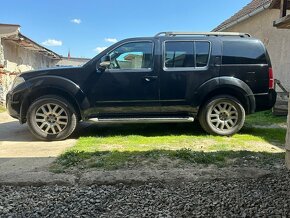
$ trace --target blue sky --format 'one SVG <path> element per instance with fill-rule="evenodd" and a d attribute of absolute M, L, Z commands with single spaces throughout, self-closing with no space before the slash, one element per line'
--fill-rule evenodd
<path fill-rule="evenodd" d="M 246 5 L 251 0 L 217 0 L 149 0 L 85 0 L 42 0 L 38 1 L 34 0 L 26 0 L 24 1 L 17 0 L 13 1 L 1 1 L 1 8 L 6 10 L 1 10 L 0 19 L 0 23 L 5 23 L 20 24 L 22 33 L 33 40 L 66 57 L 69 49 L 73 57 L 93 57 L 103 48 L 109 46 L 115 41 L 130 37 L 141 36 L 150 36 L 162 31 L 209 31 Z"/>

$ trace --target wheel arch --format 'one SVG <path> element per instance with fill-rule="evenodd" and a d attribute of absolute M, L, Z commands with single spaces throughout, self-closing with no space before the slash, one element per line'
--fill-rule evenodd
<path fill-rule="evenodd" d="M 199 108 L 202 108 L 203 106 L 207 101 L 215 96 L 220 95 L 229 95 L 239 100 L 244 108 L 247 114 L 253 113 L 255 111 L 256 105 L 255 99 L 253 94 L 250 88 L 246 83 L 239 79 L 231 77 L 218 77 L 220 78 L 215 78 L 209 81 L 201 86 L 198 91 L 199 95 L 198 100 Z"/>
<path fill-rule="evenodd" d="M 25 100 L 25 101 L 22 102 L 20 112 L 21 121 L 26 122 L 26 117 L 29 106 L 36 100 L 46 95 L 56 95 L 65 99 L 70 103 L 71 103 L 77 113 L 77 116 L 79 120 L 83 119 L 83 115 L 82 113 L 79 105 L 75 98 L 65 91 L 55 87 L 53 88 L 43 88 L 32 91 Z"/>
<path fill-rule="evenodd" d="M 89 102 L 85 95 L 78 85 L 67 79 L 57 76 L 45 76 L 47 77 L 34 78 L 28 81 L 28 87 L 27 91 L 23 96 L 20 111 L 20 122 L 25 123 L 28 109 L 32 102 L 44 95 L 56 95 L 64 98 L 70 102 L 76 111 L 79 120 L 85 119 L 83 112 L 83 110 L 89 107 Z"/>

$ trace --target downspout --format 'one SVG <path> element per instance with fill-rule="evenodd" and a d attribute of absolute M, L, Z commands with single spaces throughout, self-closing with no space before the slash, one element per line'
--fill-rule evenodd
<path fill-rule="evenodd" d="M 219 31 L 223 31 L 243 21 L 265 10 L 266 9 L 268 9 L 271 4 L 272 3 L 267 3 L 269 4 L 266 4 L 258 8 L 254 11 L 242 17 L 235 21 L 230 23 L 218 30 Z"/>
<path fill-rule="evenodd" d="M 288 110 L 287 125 L 286 143 L 285 146 L 286 150 L 286 154 L 285 158 L 286 162 L 286 166 L 289 171 L 290 167 L 290 99 L 289 97 L 288 104 Z"/>

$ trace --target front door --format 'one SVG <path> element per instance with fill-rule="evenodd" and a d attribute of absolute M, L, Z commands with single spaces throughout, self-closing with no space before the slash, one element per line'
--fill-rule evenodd
<path fill-rule="evenodd" d="M 112 116 L 113 115 L 140 115 L 140 113 L 158 113 L 160 110 L 159 103 L 158 80 L 158 75 L 154 67 L 154 41 L 134 41 L 125 43 L 120 45 L 108 53 L 111 59 L 111 63 L 108 69 L 103 72 L 96 72 L 95 86 L 92 94 L 93 94 L 95 101 L 94 113 L 99 116 L 106 115 Z"/>

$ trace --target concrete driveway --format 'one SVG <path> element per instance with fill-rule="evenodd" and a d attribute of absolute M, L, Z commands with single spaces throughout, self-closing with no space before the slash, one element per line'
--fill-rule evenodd
<path fill-rule="evenodd" d="M 27 125 L 20 125 L 18 121 L 12 118 L 5 112 L 0 114 L 0 175 L 3 174 L 31 172 L 35 172 L 40 171 L 47 170 L 49 164 L 53 162 L 57 156 L 61 153 L 66 149 L 74 145 L 76 139 L 70 139 L 62 141 L 52 142 L 45 142 L 35 139 L 29 131 Z"/>

